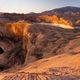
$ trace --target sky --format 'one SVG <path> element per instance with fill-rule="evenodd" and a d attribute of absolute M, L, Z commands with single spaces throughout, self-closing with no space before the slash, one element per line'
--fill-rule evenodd
<path fill-rule="evenodd" d="M 66 6 L 71 6 L 80 7 L 80 0 L 0 0 L 0 12 L 4 12 L 17 13 L 24 13 L 37 12 L 35 13 L 43 12 L 44 11 L 53 9 Z"/>

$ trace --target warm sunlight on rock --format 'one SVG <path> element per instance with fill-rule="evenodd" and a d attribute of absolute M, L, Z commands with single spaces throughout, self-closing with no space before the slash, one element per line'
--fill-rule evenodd
<path fill-rule="evenodd" d="M 25 27 L 29 26 L 29 23 L 25 22 L 17 22 L 15 23 L 11 23 L 7 24 L 7 27 L 9 31 L 11 34 L 20 38 L 23 37 L 23 32 Z"/>
<path fill-rule="evenodd" d="M 74 29 L 74 27 L 68 25 L 60 24 L 54 24 L 56 23 L 52 24 L 56 26 L 56 27 L 60 27 L 66 29 Z"/>

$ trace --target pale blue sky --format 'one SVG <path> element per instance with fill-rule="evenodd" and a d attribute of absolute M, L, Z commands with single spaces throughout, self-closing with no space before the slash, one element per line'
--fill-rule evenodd
<path fill-rule="evenodd" d="M 55 8 L 67 6 L 75 6 L 80 7 L 80 0 L 0 0 L 0 12 L 12 12 L 23 13 L 36 12 L 41 12 L 46 10 L 50 10 Z"/>

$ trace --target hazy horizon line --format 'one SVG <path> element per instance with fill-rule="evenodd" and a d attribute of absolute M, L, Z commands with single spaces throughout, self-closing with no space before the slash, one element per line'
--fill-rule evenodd
<path fill-rule="evenodd" d="M 18 12 L 12 11 L 14 12 L 10 11 L 12 12 L 8 11 L 0 11 L 0 13 L 13 13 L 20 14 L 24 14 L 37 13 L 41 13 L 47 11 L 56 9 L 66 7 L 75 7 L 80 8 L 79 6 L 61 6 L 63 7 L 58 7 L 50 9 L 42 10 L 44 11 L 40 11 L 36 12 L 38 11 L 26 12 Z"/>

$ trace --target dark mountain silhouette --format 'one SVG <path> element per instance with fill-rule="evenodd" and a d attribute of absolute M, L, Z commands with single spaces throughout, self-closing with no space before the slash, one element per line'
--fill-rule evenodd
<path fill-rule="evenodd" d="M 73 12 L 77 13 L 75 12 L 80 12 L 80 7 L 76 7 L 69 6 L 65 7 L 64 7 L 51 10 L 42 12 L 42 14 L 51 14 L 49 15 L 54 14 L 59 13 L 57 14 L 62 13 L 62 14 L 68 12 L 70 13 L 71 12 L 75 13 Z"/>

